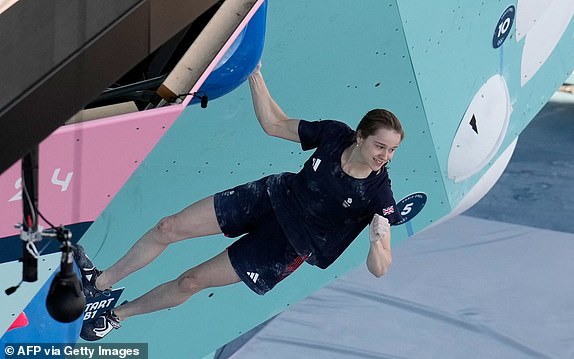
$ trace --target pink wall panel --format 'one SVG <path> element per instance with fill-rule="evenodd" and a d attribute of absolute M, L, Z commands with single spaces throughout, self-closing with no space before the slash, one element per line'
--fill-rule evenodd
<path fill-rule="evenodd" d="M 105 119 L 75 124 L 62 127 L 41 143 L 39 150 L 39 186 L 38 203 L 41 213 L 55 225 L 76 223 L 95 220 L 183 110 L 183 104 L 113 117 Z M 18 161 L 9 169 L 0 175 L 0 215 L 2 219 L 0 227 L 0 238 L 18 234 L 13 225 L 22 222 L 22 206 L 21 165 Z"/>

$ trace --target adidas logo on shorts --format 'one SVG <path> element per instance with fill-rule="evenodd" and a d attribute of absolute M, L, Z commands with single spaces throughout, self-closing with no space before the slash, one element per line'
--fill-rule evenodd
<path fill-rule="evenodd" d="M 258 273 L 254 272 L 247 272 L 247 274 L 251 279 L 254 283 L 258 283 L 257 282 L 259 275 Z"/>

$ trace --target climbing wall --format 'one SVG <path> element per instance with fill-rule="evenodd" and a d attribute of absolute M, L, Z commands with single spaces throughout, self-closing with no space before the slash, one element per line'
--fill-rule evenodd
<path fill-rule="evenodd" d="M 574 68 L 574 26 L 571 21 L 574 8 L 569 1 L 557 0 L 541 5 L 536 1 L 507 1 L 462 3 L 458 1 L 424 2 L 385 0 L 344 1 L 292 0 L 291 2 L 269 1 L 262 71 L 272 95 L 290 117 L 309 119 L 338 119 L 354 127 L 367 110 L 380 107 L 391 109 L 402 121 L 407 135 L 389 167 L 394 193 L 407 221 L 392 229 L 394 244 L 472 205 L 489 189 L 504 169 L 520 133 Z M 309 153 L 303 153 L 298 145 L 264 135 L 255 118 L 247 83 L 209 104 L 207 108 L 188 106 L 80 241 L 102 269 L 119 259 L 139 237 L 162 218 L 210 194 L 275 172 L 298 171 Z M 180 307 L 131 318 L 103 341 L 128 343 L 149 342 L 150 357 L 201 358 L 365 261 L 369 242 L 364 232 L 337 262 L 326 271 L 305 265 L 264 297 L 257 296 L 242 284 L 202 291 Z M 176 243 L 167 249 L 155 262 L 117 284 L 126 287 L 122 298 L 130 300 L 224 250 L 232 241 L 221 235 Z"/>
<path fill-rule="evenodd" d="M 557 13 L 566 25 L 561 32 L 552 32 L 557 43 L 537 72 L 524 71 L 524 48 L 537 29 L 533 26 L 520 38 L 516 34 L 518 15 L 530 2 L 476 2 L 465 7 L 456 1 L 419 3 L 375 0 L 358 2 L 298 1 L 269 3 L 265 46 L 262 59 L 262 69 L 271 93 L 289 116 L 308 120 L 339 119 L 354 127 L 367 110 L 377 107 L 388 108 L 398 115 L 405 127 L 406 137 L 389 167 L 395 195 L 409 221 L 393 229 L 394 244 L 448 216 L 461 205 L 471 205 L 506 166 L 496 162 L 511 155 L 507 149 L 574 67 L 573 27 L 571 23 L 571 6 L 558 0 L 551 4 L 564 7 Z M 231 93 L 210 103 L 205 110 L 193 105 L 184 112 L 81 241 L 94 255 L 98 265 L 105 267 L 117 260 L 135 241 L 161 218 L 217 191 L 276 172 L 298 171 L 309 153 L 303 153 L 298 145 L 266 136 L 254 118 L 248 86 L 244 85 Z M 242 285 L 206 290 L 179 307 L 130 319 L 106 340 L 117 342 L 148 341 L 152 355 L 202 357 L 363 262 L 368 249 L 368 239 L 362 234 L 336 264 L 324 271 L 305 265 L 270 293 L 260 298 Z M 173 244 L 153 264 L 118 284 L 126 287 L 124 299 L 131 299 L 222 251 L 232 242 L 222 235 Z M 542 19 L 550 9 L 528 10 L 531 18 Z"/>

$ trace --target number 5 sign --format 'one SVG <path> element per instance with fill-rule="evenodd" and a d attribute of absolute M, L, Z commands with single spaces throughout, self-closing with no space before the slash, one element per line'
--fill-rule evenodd
<path fill-rule="evenodd" d="M 426 203 L 427 199 L 426 194 L 420 192 L 409 195 L 397 203 L 397 207 L 400 213 L 403 218 L 400 222 L 396 223 L 396 225 L 402 224 L 408 222 L 413 218 L 422 210 Z"/>

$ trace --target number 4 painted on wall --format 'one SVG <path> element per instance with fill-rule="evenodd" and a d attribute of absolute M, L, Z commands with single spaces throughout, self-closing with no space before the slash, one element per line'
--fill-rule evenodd
<path fill-rule="evenodd" d="M 63 180 L 59 178 L 61 170 L 61 168 L 54 169 L 51 179 L 51 183 L 61 187 L 61 192 L 66 192 L 71 182 L 72 177 L 74 172 L 68 172 L 66 176 Z M 20 178 L 15 182 L 14 187 L 18 191 L 15 195 L 10 198 L 9 202 L 22 200 L 22 189 L 21 191 L 22 183 L 22 179 Z"/>

